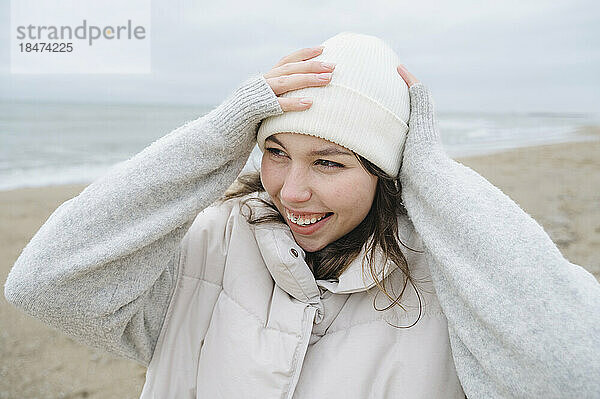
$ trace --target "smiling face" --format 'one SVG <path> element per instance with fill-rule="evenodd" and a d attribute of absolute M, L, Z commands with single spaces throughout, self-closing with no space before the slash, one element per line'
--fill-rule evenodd
<path fill-rule="evenodd" d="M 367 216 L 374 199 L 378 178 L 365 170 L 356 156 L 348 149 L 323 139 L 308 135 L 286 132 L 270 136 L 265 141 L 260 173 L 263 185 L 290 228 L 297 243 L 307 252 L 314 252 L 319 250 L 350 232 Z"/>

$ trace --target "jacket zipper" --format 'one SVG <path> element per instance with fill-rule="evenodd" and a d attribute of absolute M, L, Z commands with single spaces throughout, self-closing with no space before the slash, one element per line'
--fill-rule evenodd
<path fill-rule="evenodd" d="M 315 316 L 317 311 L 316 307 L 308 305 L 309 311 L 309 317 L 306 318 L 305 323 L 303 327 L 303 334 L 301 346 L 302 351 L 297 361 L 289 391 L 286 397 L 287 399 L 291 399 L 294 395 L 296 386 L 299 379 L 300 374 L 309 343 Z"/>

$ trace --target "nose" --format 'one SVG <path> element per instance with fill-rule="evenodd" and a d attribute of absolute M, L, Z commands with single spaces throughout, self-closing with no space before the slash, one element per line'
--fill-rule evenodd
<path fill-rule="evenodd" d="M 311 197 L 311 193 L 309 179 L 306 172 L 299 167 L 291 167 L 285 178 L 280 194 L 283 201 L 290 203 L 295 203 L 308 201 Z"/>

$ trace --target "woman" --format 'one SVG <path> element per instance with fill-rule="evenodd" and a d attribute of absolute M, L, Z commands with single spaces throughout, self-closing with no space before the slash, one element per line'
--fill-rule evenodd
<path fill-rule="evenodd" d="M 267 74 L 250 77 L 226 100 L 208 114 L 169 133 L 126 162 L 116 166 L 54 212 L 23 251 L 7 279 L 5 295 L 14 305 L 84 342 L 135 360 L 149 367 L 142 397 L 296 397 L 378 398 L 383 397 L 592 397 L 600 394 L 600 308 L 600 287 L 591 274 L 565 260 L 543 229 L 504 194 L 472 170 L 446 157 L 434 121 L 433 102 L 426 87 L 397 62 L 394 52 L 377 38 L 344 32 L 324 42 L 324 48 L 299 50 L 285 57 Z M 263 153 L 259 179 L 245 177 L 228 193 L 257 141 Z M 301 103 L 301 93 L 310 93 L 314 103 Z M 331 70 L 315 60 L 338 62 Z"/>

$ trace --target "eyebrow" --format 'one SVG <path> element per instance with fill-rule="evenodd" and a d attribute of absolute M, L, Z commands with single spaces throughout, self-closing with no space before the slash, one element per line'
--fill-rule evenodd
<path fill-rule="evenodd" d="M 307 155 L 312 156 L 330 156 L 335 155 L 350 156 L 354 156 L 352 153 L 345 151 L 339 149 L 335 147 L 327 147 L 320 150 L 313 150 Z M 272 141 L 279 145 L 285 149 L 286 149 L 282 142 L 272 136 L 270 136 L 264 140 L 266 141 Z"/>

